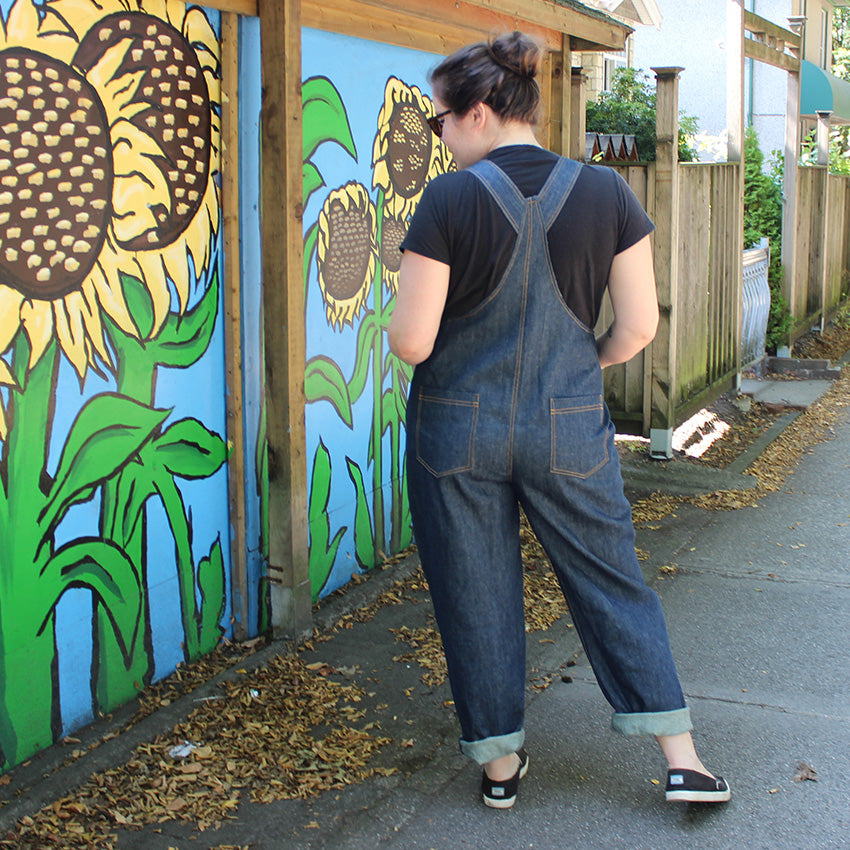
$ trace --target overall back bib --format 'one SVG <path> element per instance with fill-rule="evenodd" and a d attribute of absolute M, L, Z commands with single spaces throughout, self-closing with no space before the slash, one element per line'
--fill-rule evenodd
<path fill-rule="evenodd" d="M 522 505 L 534 531 L 549 556 L 599 685 L 615 712 L 612 726 L 627 734 L 675 735 L 691 728 L 657 595 L 646 586 L 636 558 L 630 507 L 625 498 L 594 336 L 569 310 L 559 290 L 548 252 L 547 234 L 572 189 L 581 165 L 562 157 L 537 196 L 525 198 L 497 165 L 484 159 L 469 169 L 486 187 L 518 235 L 508 269 L 492 294 L 468 314 L 442 323 L 431 356 L 414 370 L 407 413 L 407 471 L 414 530 L 443 642 L 454 699 L 462 730 L 461 749 L 481 764 L 515 751 L 524 741 L 525 632 L 518 504 Z"/>

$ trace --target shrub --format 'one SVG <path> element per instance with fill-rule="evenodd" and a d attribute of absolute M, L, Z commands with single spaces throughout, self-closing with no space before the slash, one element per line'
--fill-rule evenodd
<path fill-rule="evenodd" d="M 745 134 L 744 201 L 744 248 L 754 247 L 764 237 L 769 238 L 771 255 L 768 276 L 771 295 L 771 300 L 766 339 L 766 349 L 775 354 L 776 348 L 787 343 L 792 324 L 789 307 L 782 293 L 783 269 L 781 265 L 782 205 L 782 174 L 781 159 L 777 157 L 768 174 L 763 173 L 764 156 L 759 146 L 757 134 L 753 127 L 748 127 Z"/>
<path fill-rule="evenodd" d="M 656 157 L 656 90 L 647 80 L 643 70 L 632 68 L 617 68 L 612 79 L 612 91 L 601 93 L 597 102 L 587 102 L 586 113 L 586 131 L 607 134 L 626 134 L 634 136 L 640 156 L 643 161 L 654 161 Z M 680 113 L 679 146 L 679 161 L 688 162 L 696 159 L 696 152 L 688 140 L 698 131 L 697 118 Z"/>

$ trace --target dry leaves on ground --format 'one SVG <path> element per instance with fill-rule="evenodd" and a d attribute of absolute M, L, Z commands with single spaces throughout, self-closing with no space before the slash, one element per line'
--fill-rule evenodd
<path fill-rule="evenodd" d="M 0 840 L 0 847 L 29 848 L 64 847 L 115 847 L 115 826 L 132 827 L 178 819 L 194 821 L 201 831 L 232 816 L 244 795 L 257 802 L 314 796 L 321 791 L 340 787 L 389 770 L 367 767 L 369 761 L 390 739 L 374 735 L 374 724 L 366 722 L 362 688 L 335 680 L 336 671 L 326 665 L 306 665 L 298 655 L 277 656 L 264 667 L 243 675 L 238 681 L 222 683 L 220 697 L 205 702 L 170 733 L 138 748 L 126 765 L 97 774 L 76 792 L 53 803 L 33 817 L 23 819 L 15 833 Z M 180 747 L 189 754 L 184 757 L 174 756 Z"/>

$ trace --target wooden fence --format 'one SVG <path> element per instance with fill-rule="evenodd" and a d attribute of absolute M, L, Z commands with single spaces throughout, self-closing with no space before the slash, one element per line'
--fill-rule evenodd
<path fill-rule="evenodd" d="M 675 371 L 670 379 L 675 413 L 671 428 L 731 387 L 739 368 L 741 286 L 737 224 L 740 213 L 737 189 L 740 168 L 736 163 L 708 164 L 681 164 L 677 171 L 678 192 L 676 294 L 671 304 Z M 651 349 L 647 349 L 625 364 L 606 369 L 606 401 L 621 430 L 650 434 L 653 383 Z M 630 186 L 652 219 L 659 199 L 655 163 L 613 166 Z M 606 297 L 598 329 L 609 325 L 613 314 Z"/>
<path fill-rule="evenodd" d="M 790 341 L 795 340 L 818 322 L 823 326 L 834 316 L 846 296 L 850 279 L 850 236 L 847 232 L 847 225 L 850 221 L 850 177 L 829 174 L 826 165 L 799 166 L 797 172 L 797 218 L 794 269 L 789 290 L 786 295 L 794 322 Z"/>

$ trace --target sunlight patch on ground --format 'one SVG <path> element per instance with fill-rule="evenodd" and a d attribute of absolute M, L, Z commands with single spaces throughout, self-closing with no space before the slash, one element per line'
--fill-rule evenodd
<path fill-rule="evenodd" d="M 730 425 L 705 407 L 673 431 L 672 446 L 673 450 L 695 458 L 701 457 L 713 443 L 722 438 L 730 429 Z M 628 434 L 618 434 L 615 438 L 616 442 L 628 444 L 640 444 L 641 451 L 645 445 L 648 452 L 650 440 L 644 437 Z M 636 446 L 630 447 L 636 451 Z"/>
<path fill-rule="evenodd" d="M 699 458 L 715 442 L 723 437 L 730 428 L 729 424 L 707 409 L 702 409 L 673 431 L 672 445 L 673 451 L 681 451 L 690 457 Z"/>

